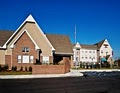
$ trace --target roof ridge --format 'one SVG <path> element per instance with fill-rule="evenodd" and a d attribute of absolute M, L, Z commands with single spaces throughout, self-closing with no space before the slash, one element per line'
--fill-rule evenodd
<path fill-rule="evenodd" d="M 107 39 L 104 39 L 100 41 L 94 44 L 97 44 L 105 41 Z"/>

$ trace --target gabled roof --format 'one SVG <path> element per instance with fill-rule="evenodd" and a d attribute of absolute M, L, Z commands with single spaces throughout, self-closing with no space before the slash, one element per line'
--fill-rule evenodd
<path fill-rule="evenodd" d="M 39 27 L 37 23 L 34 19 L 31 14 L 26 18 L 26 19 L 19 27 L 12 35 L 6 42 L 3 46 L 3 48 L 6 48 L 6 46 L 10 41 L 10 39 L 11 41 L 13 37 L 14 38 L 20 30 L 27 22 L 34 23 L 39 31 L 38 35 L 39 34 L 41 34 L 48 44 L 52 49 L 53 51 L 54 49 L 54 48 L 49 41 L 45 36 L 43 32 L 40 27 Z M 38 45 L 40 47 L 41 46 L 39 42 L 38 44 L 39 41 L 41 40 L 37 39 L 35 40 L 34 40 Z M 38 37 L 36 37 L 34 36 L 34 39 Z M 33 37 L 33 33 L 31 36 Z M 37 42 L 35 41 L 37 40 Z M 36 31 L 36 33 L 37 33 L 37 32 Z"/>
<path fill-rule="evenodd" d="M 81 47 L 79 48 L 86 49 L 97 49 L 97 46 L 95 45 L 84 44 L 80 44 Z M 75 48 L 75 45 L 77 44 L 72 44 L 72 47 Z"/>
<path fill-rule="evenodd" d="M 83 49 L 97 49 L 97 47 L 98 46 L 94 45 L 82 44 L 80 44 Z"/>
<path fill-rule="evenodd" d="M 17 37 L 17 39 L 12 43 L 13 44 L 9 47 L 14 48 L 14 45 L 21 36 L 26 32 L 26 33 L 34 44 L 35 46 L 36 51 L 38 49 L 40 49 L 34 40 L 33 40 L 31 36 L 26 29 Z"/>
<path fill-rule="evenodd" d="M 107 39 L 105 39 L 93 45 L 97 45 L 97 48 L 100 49 L 102 45 L 105 41 Z"/>
<path fill-rule="evenodd" d="M 64 35 L 48 34 L 46 34 L 46 36 L 51 43 L 55 49 L 55 53 L 62 53 L 66 54 L 69 53 L 67 54 L 71 53 L 72 54 L 73 53 L 72 46 L 72 45 L 68 36 Z"/>
<path fill-rule="evenodd" d="M 72 45 L 68 36 L 62 35 L 48 34 L 46 35 L 48 39 L 55 49 L 57 53 L 73 53 L 72 49 Z M 10 37 L 14 32 L 6 30 L 2 31 L 0 31 L 0 46 L 3 46 Z M 20 37 L 22 35 L 21 33 Z M 26 29 L 25 31 L 27 32 Z"/>
<path fill-rule="evenodd" d="M 13 31 L 5 30 L 0 30 L 0 46 L 2 47 L 11 36 L 13 33 Z"/>

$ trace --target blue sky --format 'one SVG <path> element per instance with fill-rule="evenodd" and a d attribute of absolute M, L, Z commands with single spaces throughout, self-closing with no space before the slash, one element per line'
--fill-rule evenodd
<path fill-rule="evenodd" d="M 119 39 L 120 33 L 120 0 L 0 0 L 0 13 L 1 11 L 0 18 L 0 29 L 3 30 L 16 30 L 26 18 L 29 14 L 32 14 L 35 19 L 44 32 L 47 33 L 62 34 L 69 35 L 72 42 L 74 43 L 74 32 L 75 26 L 76 24 L 77 32 L 77 41 L 83 44 L 93 44 L 106 38 L 107 38 L 111 45 L 114 51 L 114 57 L 120 57 L 120 37 Z"/>

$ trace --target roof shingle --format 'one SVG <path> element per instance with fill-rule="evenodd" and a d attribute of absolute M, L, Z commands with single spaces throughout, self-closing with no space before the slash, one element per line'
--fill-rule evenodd
<path fill-rule="evenodd" d="M 73 53 L 72 46 L 72 45 L 68 36 L 64 35 L 48 34 L 46 34 L 46 35 L 48 39 L 51 43 L 55 49 L 55 52 L 64 53 Z"/>
<path fill-rule="evenodd" d="M 98 46 L 94 45 L 82 44 L 80 44 L 82 48 L 87 49 L 97 49 L 97 47 Z"/>
<path fill-rule="evenodd" d="M 4 30 L 0 30 L 0 46 L 2 47 L 10 37 L 13 33 L 13 31 Z"/>
<path fill-rule="evenodd" d="M 97 48 L 100 49 L 105 40 L 105 39 L 93 45 L 97 45 Z"/>

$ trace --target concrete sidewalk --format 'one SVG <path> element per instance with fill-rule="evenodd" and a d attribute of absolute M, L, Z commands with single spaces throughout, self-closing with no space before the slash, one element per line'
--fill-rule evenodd
<path fill-rule="evenodd" d="M 27 78 L 25 79 L 30 78 L 48 78 L 61 77 L 76 77 L 83 76 L 82 72 L 89 72 L 87 71 L 91 72 L 89 71 L 93 72 L 91 71 L 102 72 L 109 72 L 116 71 L 120 71 L 120 69 L 115 69 L 101 70 L 103 69 L 95 70 L 97 69 L 93 70 L 92 69 L 88 70 L 90 69 L 86 70 L 73 70 L 71 69 L 69 73 L 61 74 L 43 74 L 29 75 L 0 75 L 0 79 L 23 79 Z"/>
<path fill-rule="evenodd" d="M 61 77 L 76 77 L 83 76 L 83 74 L 77 71 L 71 71 L 71 72 L 63 74 L 43 74 L 29 75 L 0 75 L 0 79 L 21 79 L 34 78 L 48 78 Z"/>

